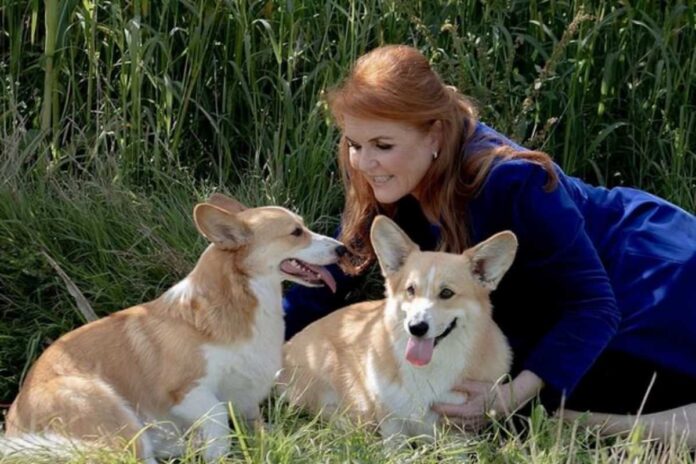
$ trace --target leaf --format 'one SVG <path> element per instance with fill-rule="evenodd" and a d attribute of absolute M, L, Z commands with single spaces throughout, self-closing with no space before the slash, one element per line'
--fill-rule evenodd
<path fill-rule="evenodd" d="M 78 308 L 85 321 L 90 322 L 98 319 L 98 317 L 86 298 L 76 285 L 62 269 L 56 261 L 44 251 L 41 252 L 64 282 L 69 293 L 75 300 Z"/>

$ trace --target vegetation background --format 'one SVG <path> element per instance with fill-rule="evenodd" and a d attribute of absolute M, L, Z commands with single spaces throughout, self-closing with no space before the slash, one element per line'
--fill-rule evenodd
<path fill-rule="evenodd" d="M 178 1 L 0 0 L 0 404 L 10 404 L 30 363 L 59 335 L 85 322 L 73 285 L 83 294 L 99 316 L 154 297 L 186 274 L 205 245 L 193 227 L 190 214 L 193 204 L 214 190 L 231 193 L 250 205 L 281 204 L 297 210 L 315 230 L 330 232 L 338 221 L 343 198 L 333 156 L 337 138 L 322 101 L 322 91 L 340 80 L 356 57 L 382 43 L 404 43 L 420 47 L 446 81 L 478 100 L 483 120 L 527 146 L 549 152 L 566 171 L 595 184 L 635 186 L 667 198 L 693 213 L 696 208 L 696 3 L 692 0 L 488 0 L 386 1 L 368 0 L 184 0 Z M 364 431 L 330 431 L 271 406 L 291 427 L 280 426 L 267 435 L 239 441 L 234 459 L 282 462 L 419 460 L 438 462 L 467 457 L 483 462 L 646 460 L 692 460 L 678 447 L 643 446 L 637 437 L 606 442 L 581 429 L 562 427 L 539 412 L 531 434 L 517 434 L 504 427 L 494 429 L 494 440 L 456 440 L 456 444 L 417 448 L 403 455 L 386 449 Z"/>

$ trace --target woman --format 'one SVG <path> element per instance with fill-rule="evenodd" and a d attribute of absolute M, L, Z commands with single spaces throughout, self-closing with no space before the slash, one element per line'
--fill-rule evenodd
<path fill-rule="evenodd" d="M 329 107 L 342 133 L 339 148 L 339 165 L 343 175 L 346 198 L 340 237 L 352 254 L 334 273 L 343 292 L 332 297 L 325 289 L 292 289 L 284 299 L 288 337 L 315 319 L 342 305 L 342 299 L 354 279 L 375 260 L 368 236 L 371 220 L 378 214 L 390 215 L 424 250 L 436 248 L 457 253 L 499 231 L 509 229 L 518 236 L 519 250 L 514 264 L 493 296 L 494 316 L 511 343 L 515 356 L 511 383 L 494 391 L 491 386 L 467 381 L 459 387 L 471 395 L 464 405 L 435 405 L 437 411 L 474 428 L 486 422 L 487 408 L 508 412 L 518 409 L 538 394 L 547 408 L 556 409 L 564 397 L 566 409 L 594 412 L 586 416 L 590 423 L 604 423 L 608 433 L 629 429 L 642 404 L 642 420 L 656 436 L 669 437 L 669 424 L 676 424 L 678 433 L 696 429 L 696 217 L 679 208 L 646 192 L 625 188 L 595 188 L 565 174 L 543 153 L 526 150 L 478 121 L 473 105 L 454 88 L 444 85 L 420 52 L 408 46 L 386 46 L 374 50 L 360 58 L 343 84 L 328 94 Z M 696 431 L 687 435 L 689 445 L 696 445 Z M 578 416 L 566 410 L 565 417 Z"/>

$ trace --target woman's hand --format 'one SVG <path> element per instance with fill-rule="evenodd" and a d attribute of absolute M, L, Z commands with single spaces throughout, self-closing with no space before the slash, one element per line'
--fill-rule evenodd
<path fill-rule="evenodd" d="M 439 403 L 434 404 L 432 410 L 444 416 L 451 422 L 461 426 L 467 430 L 478 430 L 487 424 L 492 417 L 501 415 L 505 417 L 509 416 L 537 395 L 543 385 L 543 381 L 531 371 L 523 371 L 509 383 L 501 384 L 473 381 L 465 381 L 455 386 L 452 391 L 463 394 L 468 398 L 463 404 Z"/>
<path fill-rule="evenodd" d="M 516 409 L 510 393 L 512 383 L 502 384 L 466 380 L 454 386 L 452 390 L 463 395 L 467 398 L 465 402 L 460 404 L 444 403 L 435 403 L 431 409 L 445 417 L 447 421 L 455 424 L 466 430 L 476 431 L 484 427 L 494 417 L 501 414 L 506 416 Z"/>

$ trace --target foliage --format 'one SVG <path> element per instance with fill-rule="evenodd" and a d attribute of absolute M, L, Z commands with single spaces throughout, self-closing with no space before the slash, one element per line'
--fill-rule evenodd
<path fill-rule="evenodd" d="M 482 119 L 527 146 L 548 152 L 570 173 L 597 184 L 637 186 L 666 198 L 693 212 L 696 207 L 696 5 L 691 1 L 524 0 L 350 1 L 211 0 L 155 1 L 1 0 L 0 11 L 0 403 L 12 400 L 26 368 L 49 342 L 82 322 L 72 298 L 42 252 L 52 257 L 102 315 L 155 296 L 188 272 L 205 243 L 190 222 L 192 205 L 215 189 L 232 193 L 249 204 L 281 204 L 299 211 L 314 229 L 330 233 L 336 225 L 343 197 L 333 155 L 338 136 L 323 106 L 322 91 L 338 82 L 358 55 L 385 42 L 419 46 L 447 82 L 479 101 Z M 284 429 L 251 440 L 257 460 L 348 460 L 398 460 L 368 437 L 302 427 L 296 432 Z M 587 460 L 634 456 L 624 449 L 592 448 L 595 441 L 576 430 L 576 438 L 568 442 L 507 438 L 500 447 L 496 441 L 457 442 L 481 462 L 571 461 L 575 445 L 587 451 Z M 444 446 L 428 459 L 449 460 L 449 448 Z"/>

